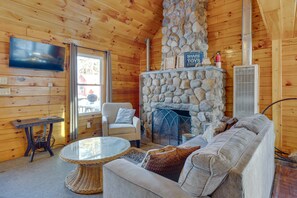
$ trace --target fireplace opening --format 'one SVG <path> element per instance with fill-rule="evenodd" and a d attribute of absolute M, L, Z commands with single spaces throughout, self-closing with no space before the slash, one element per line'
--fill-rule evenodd
<path fill-rule="evenodd" d="M 152 139 L 153 143 L 164 145 L 174 145 L 176 146 L 182 143 L 182 134 L 187 133 L 191 133 L 191 117 L 189 113 L 189 111 L 170 109 L 156 109 L 152 114 Z"/>

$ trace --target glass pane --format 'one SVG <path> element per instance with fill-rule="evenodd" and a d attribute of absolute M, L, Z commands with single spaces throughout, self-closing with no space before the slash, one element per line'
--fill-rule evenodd
<path fill-rule="evenodd" d="M 78 105 L 79 113 L 85 113 L 100 112 L 101 110 L 101 87 L 99 86 L 78 86 Z"/>
<path fill-rule="evenodd" d="M 78 84 L 100 84 L 101 80 L 100 69 L 101 62 L 100 58 L 87 57 L 83 56 L 78 56 L 77 58 L 78 76 Z"/>

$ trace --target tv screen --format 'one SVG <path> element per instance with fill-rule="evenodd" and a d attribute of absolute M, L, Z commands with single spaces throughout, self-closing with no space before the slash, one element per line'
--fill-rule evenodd
<path fill-rule="evenodd" d="M 24 68 L 39 69 L 45 70 L 64 71 L 65 48 L 63 47 L 47 44 L 11 37 L 10 38 L 10 49 L 9 66 L 12 67 Z"/>

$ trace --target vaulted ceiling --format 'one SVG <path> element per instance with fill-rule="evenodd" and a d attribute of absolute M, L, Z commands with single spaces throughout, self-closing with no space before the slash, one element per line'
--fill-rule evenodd
<path fill-rule="evenodd" d="M 273 39 L 279 39 L 292 38 L 297 37 L 297 32 L 296 7 L 297 3 L 296 0 L 257 0 L 260 8 L 263 19 L 263 20 L 268 31 L 271 35 Z"/>
<path fill-rule="evenodd" d="M 27 35 L 39 35 L 41 39 L 53 41 L 57 40 L 65 42 L 73 41 L 79 44 L 90 46 L 96 48 L 120 51 L 136 52 L 145 47 L 144 42 L 145 38 L 152 38 L 161 26 L 162 12 L 162 0 L 6 0 L 0 2 L 0 24 L 9 24 L 14 25 L 14 31 L 10 32 L 16 32 L 18 27 L 26 27 Z"/>

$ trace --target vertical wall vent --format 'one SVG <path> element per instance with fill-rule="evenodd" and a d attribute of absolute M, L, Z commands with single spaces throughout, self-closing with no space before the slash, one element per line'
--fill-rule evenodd
<path fill-rule="evenodd" d="M 235 66 L 234 69 L 234 88 L 233 115 L 234 117 L 241 118 L 246 116 L 250 116 L 256 113 L 258 113 L 259 109 L 259 103 L 258 105 L 259 97 L 259 91 L 258 89 L 259 85 L 258 80 L 259 82 L 258 76 L 259 78 L 258 69 L 258 65 L 248 65 L 244 66 Z"/>

